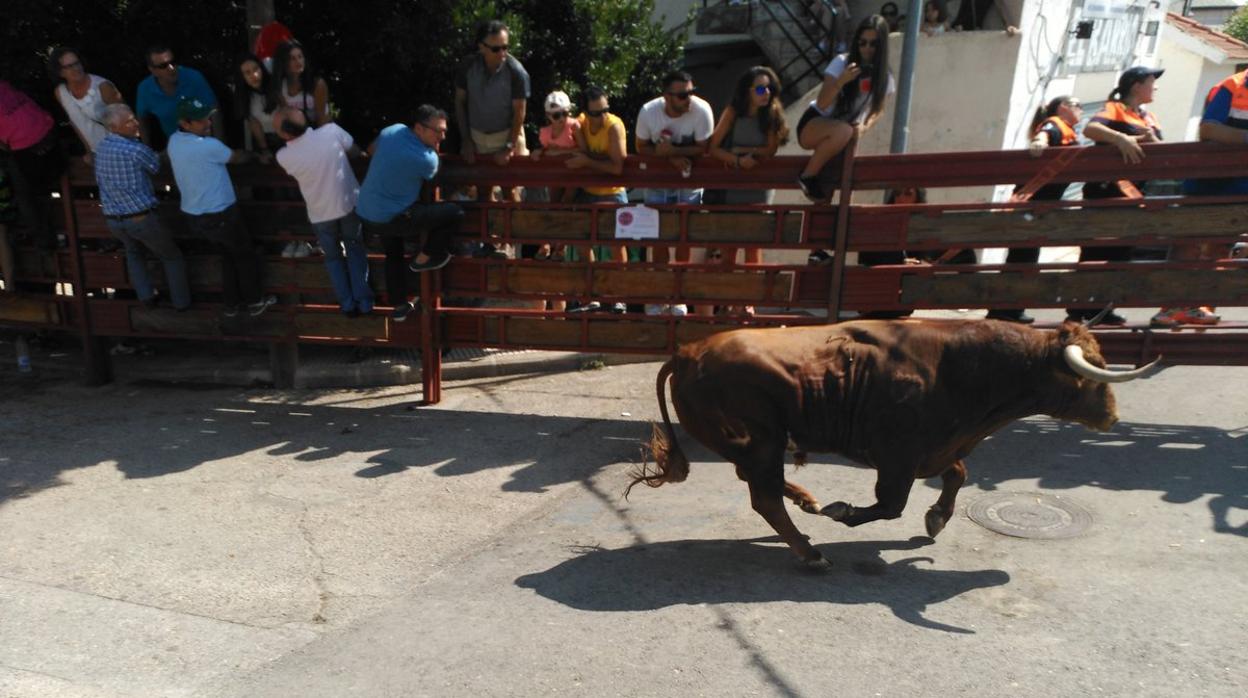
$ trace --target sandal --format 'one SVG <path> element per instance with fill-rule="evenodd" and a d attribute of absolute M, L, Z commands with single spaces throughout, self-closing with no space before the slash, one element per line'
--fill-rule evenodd
<path fill-rule="evenodd" d="M 812 266 L 820 266 L 828 264 L 832 262 L 833 256 L 825 250 L 821 249 L 808 254 L 808 264 Z"/>

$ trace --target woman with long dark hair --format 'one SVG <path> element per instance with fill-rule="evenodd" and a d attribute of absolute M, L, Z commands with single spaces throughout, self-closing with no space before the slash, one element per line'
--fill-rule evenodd
<path fill-rule="evenodd" d="M 274 151 L 282 146 L 282 142 L 273 125 L 273 115 L 278 107 L 275 95 L 271 89 L 272 79 L 262 60 L 252 53 L 246 53 L 235 62 L 236 67 L 232 77 L 234 96 L 234 113 L 236 118 L 242 120 L 250 139 L 250 150 L 259 154 L 261 161 L 270 162 Z"/>
<path fill-rule="evenodd" d="M 799 120 L 797 130 L 799 145 L 813 152 L 797 182 L 809 200 L 820 201 L 831 195 L 823 191 L 818 179 L 819 173 L 828 162 L 841 153 L 857 132 L 861 133 L 872 126 L 882 113 L 886 97 L 896 89 L 888 66 L 888 22 L 880 15 L 871 15 L 859 25 L 850 44 L 849 53 L 836 56 L 825 70 L 823 84 L 816 98 Z"/>
<path fill-rule="evenodd" d="M 314 70 L 304 51 L 302 44 L 295 39 L 279 46 L 273 57 L 271 94 L 278 106 L 288 106 L 303 112 L 310 125 L 319 126 L 330 121 L 328 84 Z"/>
<path fill-rule="evenodd" d="M 121 94 L 109 80 L 87 72 L 79 50 L 68 47 L 57 47 L 51 52 L 48 62 L 48 72 L 55 86 L 54 96 L 65 111 L 75 132 L 85 148 L 84 160 L 90 165 L 96 145 L 109 134 L 103 122 L 105 106 L 123 101 Z"/>

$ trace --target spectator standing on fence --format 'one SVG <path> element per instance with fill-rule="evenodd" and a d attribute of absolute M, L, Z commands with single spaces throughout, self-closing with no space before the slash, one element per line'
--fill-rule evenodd
<path fill-rule="evenodd" d="M 444 111 L 427 104 L 416 108 L 412 125 L 394 124 L 384 129 L 369 147 L 371 162 L 357 201 L 356 211 L 368 231 L 380 234 L 384 243 L 387 293 L 394 308 L 391 319 L 401 323 L 416 307 L 409 297 L 406 271 L 421 272 L 439 269 L 450 261 L 451 236 L 458 230 L 464 214 L 456 203 L 419 203 L 423 183 L 435 177 L 439 164 L 438 147 L 447 135 L 447 117 Z M 419 253 L 410 265 L 404 265 L 404 244 L 407 239 L 423 235 L 424 239 Z"/>
<path fill-rule="evenodd" d="M 0 79 L 0 149 L 11 159 L 10 186 L 19 209 L 23 213 L 26 225 L 40 245 L 50 249 L 56 247 L 56 239 L 48 213 L 49 192 L 60 189 L 58 179 L 64 170 L 65 160 L 56 137 L 53 118 L 24 93 L 12 87 L 7 81 Z"/>
<path fill-rule="evenodd" d="M 256 154 L 261 162 L 268 163 L 272 161 L 273 153 L 284 144 L 274 128 L 274 115 L 279 106 L 275 93 L 271 90 L 272 78 L 263 61 L 255 55 L 249 53 L 244 55 L 237 61 L 233 75 L 235 117 L 243 122 L 248 141 L 246 149 Z"/>
<path fill-rule="evenodd" d="M 477 156 L 490 156 L 497 165 L 506 165 L 513 156 L 528 156 L 523 127 L 526 115 L 527 103 L 531 91 L 529 74 L 521 63 L 510 52 L 510 31 L 506 24 L 497 19 L 479 24 L 476 34 L 477 52 L 463 59 L 454 72 L 455 116 L 461 139 L 461 153 L 467 163 L 472 164 Z M 506 190 L 503 198 L 518 200 L 518 192 Z M 482 189 L 479 195 L 489 199 L 490 190 Z"/>
<path fill-rule="evenodd" d="M 799 120 L 796 131 L 802 148 L 814 151 L 799 176 L 798 183 L 804 194 L 812 201 L 822 201 L 830 198 L 832 192 L 825 192 L 818 178 L 825 165 L 843 151 L 856 134 L 869 129 L 881 115 L 887 96 L 896 90 L 888 65 L 888 29 L 886 21 L 877 14 L 864 20 L 856 31 L 848 53 L 836 56 L 824 71 L 823 84 L 817 96 Z"/>
<path fill-rule="evenodd" d="M 1049 147 L 1068 147 L 1078 145 L 1078 137 L 1075 128 L 1082 116 L 1082 107 L 1078 100 L 1067 95 L 1054 98 L 1036 110 L 1030 128 L 1032 138 L 1029 144 L 1029 153 L 1034 157 L 1040 157 Z M 1039 259 L 1040 249 L 1035 247 L 1010 247 L 1005 260 L 1007 264 L 1035 264 Z M 1044 184 L 1029 197 L 1034 201 L 1060 201 L 1069 185 L 1062 182 Z M 987 314 L 988 318 L 1027 324 L 1034 322 L 1034 318 L 1026 313 L 1024 309 L 992 309 Z"/>
<path fill-rule="evenodd" d="M 361 222 L 354 212 L 360 188 L 347 155 L 354 150 L 354 140 L 348 133 L 332 122 L 311 129 L 302 110 L 285 107 L 275 114 L 274 120 L 277 132 L 287 144 L 276 153 L 277 163 L 297 181 L 306 203 L 308 217 L 324 255 L 324 262 L 339 302 L 341 312 L 351 317 L 372 313 L 374 298 L 369 283 L 369 269 Z"/>
<path fill-rule="evenodd" d="M 531 156 L 534 161 L 538 161 L 544 156 L 564 156 L 579 152 L 576 135 L 581 123 L 571 115 L 571 100 L 564 91 L 552 91 L 544 101 L 544 108 L 547 124 L 540 128 L 539 135 L 540 148 L 533 151 Z M 556 187 L 548 189 L 549 201 L 559 203 L 570 203 L 574 200 L 576 191 L 574 187 Z M 553 258 L 550 243 L 543 243 L 535 254 L 533 259 L 544 260 Z M 554 258 L 562 260 L 565 254 L 563 244 L 554 248 Z"/>
<path fill-rule="evenodd" d="M 1162 134 L 1159 122 L 1143 106 L 1153 101 L 1156 81 L 1165 71 L 1137 66 L 1123 72 L 1101 111 L 1094 115 L 1085 126 L 1083 135 L 1098 145 L 1112 145 L 1119 150 L 1126 165 L 1136 165 L 1144 159 L 1144 153 L 1139 144 L 1162 141 Z M 1083 198 L 1089 200 L 1126 197 L 1138 198 L 1146 183 L 1142 181 L 1131 182 L 1124 179 L 1110 182 L 1086 182 L 1083 187 Z M 1079 261 L 1128 262 L 1131 258 L 1131 246 L 1082 247 Z M 1090 319 L 1100 311 L 1098 307 L 1068 308 L 1068 320 L 1079 321 Z M 1105 325 L 1124 325 L 1127 319 L 1112 310 L 1100 322 Z"/>
<path fill-rule="evenodd" d="M 160 157 L 140 140 L 139 122 L 130 107 L 124 104 L 111 104 L 104 110 L 103 119 L 109 133 L 97 144 L 94 171 L 98 185 L 100 202 L 108 229 L 124 246 L 128 273 L 139 300 L 150 307 L 156 304 L 157 296 L 147 272 L 144 250 L 148 250 L 161 260 L 174 309 L 182 311 L 190 307 L 191 301 L 186 265 L 182 251 L 160 219 L 156 210 L 159 203 L 154 193 L 151 177 L 160 171 Z"/>
<path fill-rule="evenodd" d="M 193 97 L 181 97 L 177 110 L 180 130 L 170 137 L 167 152 L 181 197 L 180 208 L 186 216 L 191 233 L 212 242 L 220 254 L 222 270 L 222 290 L 225 317 L 235 317 L 244 306 L 251 316 L 262 315 L 277 299 L 261 292 L 262 260 L 240 214 L 234 189 L 226 164 L 245 161 L 247 153 L 233 150 L 211 135 L 215 106 Z"/>
<path fill-rule="evenodd" d="M 181 98 L 185 97 L 215 108 L 217 100 L 211 88 L 201 73 L 193 68 L 176 65 L 172 50 L 165 45 L 157 44 L 148 48 L 145 54 L 149 76 L 139 83 L 137 90 L 135 114 L 139 120 L 144 143 L 151 145 L 155 143 L 148 128 L 148 116 L 154 117 L 159 121 L 164 137 L 170 137 L 179 131 L 179 105 Z M 222 126 L 215 113 L 211 123 L 211 132 L 218 135 L 222 134 Z"/>
<path fill-rule="evenodd" d="M 271 102 L 277 106 L 285 106 L 300 110 L 311 125 L 320 126 L 331 120 L 329 91 L 326 81 L 316 73 L 300 42 L 293 39 L 278 46 L 273 57 L 272 78 L 270 86 Z"/>
<path fill-rule="evenodd" d="M 105 106 L 122 102 L 122 96 L 111 82 L 97 75 L 87 73 L 80 54 L 75 48 L 59 47 L 52 51 L 49 57 L 48 70 L 55 85 L 54 96 L 65 111 L 75 132 L 86 150 L 83 159 L 89 166 L 97 146 L 108 134 L 109 130 L 104 123 Z"/>
<path fill-rule="evenodd" d="M 752 66 L 739 77 L 729 105 L 723 111 L 710 140 L 710 154 L 729 168 L 745 173 L 755 168 L 760 161 L 774 156 L 780 146 L 787 142 L 789 131 L 780 97 L 782 86 L 776 73 L 768 66 Z M 746 189 L 726 189 L 722 203 L 731 205 L 752 204 L 771 204 L 774 198 L 774 190 Z M 721 255 L 725 263 L 735 265 L 738 247 L 721 247 Z M 762 260 L 761 250 L 756 248 L 745 251 L 745 264 L 759 264 Z"/>
<path fill-rule="evenodd" d="M 957 31 L 965 30 L 970 31 L 997 28 L 990 26 L 990 20 L 999 20 L 1006 34 L 1012 36 L 1018 33 L 1017 22 L 1000 0 L 960 0 L 958 12 L 951 24 L 952 28 Z"/>

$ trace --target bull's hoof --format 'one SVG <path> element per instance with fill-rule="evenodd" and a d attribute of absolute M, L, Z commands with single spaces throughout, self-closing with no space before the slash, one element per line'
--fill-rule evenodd
<path fill-rule="evenodd" d="M 816 551 L 813 557 L 800 561 L 801 568 L 808 572 L 817 573 L 826 573 L 831 571 L 833 567 L 829 561 Z"/>
<path fill-rule="evenodd" d="M 853 507 L 847 503 L 838 501 L 828 505 L 822 508 L 819 513 L 838 521 L 842 521 L 852 513 Z"/>
<path fill-rule="evenodd" d="M 928 536 L 934 539 L 943 529 L 946 524 L 946 520 L 941 511 L 937 509 L 929 509 L 925 516 L 925 525 Z"/>
<path fill-rule="evenodd" d="M 798 505 L 800 509 L 807 513 L 817 515 L 822 513 L 818 502 L 814 500 L 807 500 L 798 502 Z"/>

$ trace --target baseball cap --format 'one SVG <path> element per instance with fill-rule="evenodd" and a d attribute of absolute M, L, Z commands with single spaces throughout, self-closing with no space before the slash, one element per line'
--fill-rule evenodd
<path fill-rule="evenodd" d="M 1163 69 L 1157 69 L 1140 66 L 1133 66 L 1122 73 L 1118 81 L 1118 91 L 1125 97 L 1133 85 L 1144 81 L 1151 77 L 1160 78 L 1165 71 Z"/>
<path fill-rule="evenodd" d="M 562 91 L 555 91 L 546 96 L 544 109 L 547 113 L 554 112 L 565 111 L 571 108 L 571 102 L 569 96 Z"/>
<path fill-rule="evenodd" d="M 215 110 L 215 105 L 209 105 L 198 98 L 185 96 L 180 96 L 177 106 L 177 115 L 179 120 L 194 121 L 204 119 L 211 115 Z"/>

